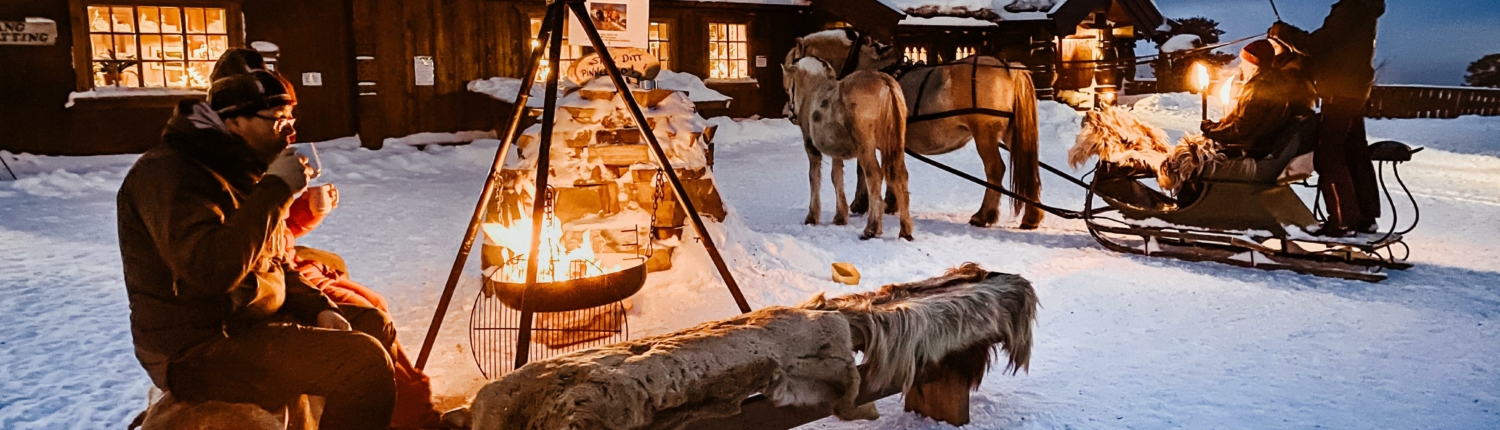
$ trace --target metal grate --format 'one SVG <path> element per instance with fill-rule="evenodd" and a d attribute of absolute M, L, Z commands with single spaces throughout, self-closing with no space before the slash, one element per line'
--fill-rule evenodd
<path fill-rule="evenodd" d="M 535 313 L 529 357 L 533 362 L 573 352 L 628 340 L 629 334 L 626 310 L 622 302 L 615 302 L 602 306 L 567 312 Z M 514 370 L 515 353 L 521 324 L 521 311 L 506 306 L 498 297 L 491 297 L 482 292 L 477 294 L 470 318 L 470 344 L 473 355 L 482 373 L 489 379 L 496 379 Z"/>

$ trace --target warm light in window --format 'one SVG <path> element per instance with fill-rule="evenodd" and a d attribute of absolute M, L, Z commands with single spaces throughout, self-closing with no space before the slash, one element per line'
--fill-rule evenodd
<path fill-rule="evenodd" d="M 955 60 L 959 60 L 975 55 L 976 50 L 972 47 L 959 47 L 956 51 L 955 56 Z"/>
<path fill-rule="evenodd" d="M 907 63 L 914 64 L 925 64 L 928 62 L 927 53 L 927 49 L 924 47 L 906 47 L 904 50 L 904 57 Z"/>
<path fill-rule="evenodd" d="M 210 85 L 207 78 L 213 64 L 229 47 L 229 28 L 226 10 L 221 8 L 176 7 L 164 6 L 88 6 L 87 11 L 91 61 L 95 87 L 117 86 L 121 87 L 205 89 Z"/>
<path fill-rule="evenodd" d="M 745 79 L 749 78 L 747 33 L 745 24 L 710 23 L 709 28 L 709 51 L 710 67 L 709 74 L 711 79 Z"/>

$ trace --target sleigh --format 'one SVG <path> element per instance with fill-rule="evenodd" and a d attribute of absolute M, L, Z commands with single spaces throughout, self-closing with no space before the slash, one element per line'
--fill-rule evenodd
<path fill-rule="evenodd" d="M 1133 171 L 1102 162 L 1096 168 L 1083 216 L 1092 236 L 1104 247 L 1117 252 L 1167 257 L 1191 261 L 1212 261 L 1244 267 L 1291 271 L 1312 275 L 1371 281 L 1385 280 L 1387 269 L 1400 270 L 1410 268 L 1404 236 L 1415 224 L 1399 232 L 1394 229 L 1379 233 L 1362 233 L 1352 237 L 1318 237 L 1305 232 L 1319 224 L 1319 220 L 1292 188 L 1312 177 L 1312 153 L 1317 141 L 1317 116 L 1297 119 L 1282 132 L 1269 156 L 1262 158 L 1235 157 L 1206 168 L 1190 185 L 1200 191 L 1194 196 L 1179 201 L 1141 182 L 1156 175 L 1150 170 Z M 1372 147 L 1376 161 L 1396 163 L 1409 160 L 1414 149 L 1396 142 L 1381 142 Z M 1092 207 L 1096 196 L 1109 207 L 1101 211 Z M 1389 190 L 1384 191 L 1388 201 L 1392 201 Z M 1383 165 L 1380 182 L 1384 188 Z"/>

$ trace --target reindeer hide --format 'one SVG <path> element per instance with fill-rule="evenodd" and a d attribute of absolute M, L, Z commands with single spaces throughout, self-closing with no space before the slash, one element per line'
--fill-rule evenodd
<path fill-rule="evenodd" d="M 1093 157 L 1125 167 L 1153 169 L 1160 165 L 1170 151 L 1169 138 L 1164 131 L 1141 121 L 1124 109 L 1107 105 L 1102 111 L 1091 111 L 1087 113 L 1081 130 L 1068 154 L 1069 164 L 1076 169 L 1086 164 Z"/>
<path fill-rule="evenodd" d="M 859 392 L 859 374 L 855 364 L 849 324 L 837 313 L 773 307 L 729 319 L 704 324 L 678 332 L 591 349 L 529 364 L 480 390 L 473 404 L 474 430 L 644 429 L 676 429 L 698 419 L 737 415 L 741 402 L 754 393 L 762 393 L 778 405 L 821 406 L 832 405 L 835 413 L 844 418 L 874 418 L 874 406 L 856 407 L 854 401 Z"/>
<path fill-rule="evenodd" d="M 1174 146 L 1169 154 L 1157 169 L 1157 178 L 1159 186 L 1163 189 L 1175 195 L 1183 183 L 1203 173 L 1205 169 L 1212 167 L 1223 162 L 1226 158 L 1220 151 L 1220 147 L 1218 143 L 1199 134 L 1191 134 L 1184 137 L 1178 145 Z"/>
<path fill-rule="evenodd" d="M 1013 374 L 1024 368 L 1028 369 L 1032 342 L 1032 326 L 1038 301 L 1030 282 L 1016 275 L 990 272 L 973 263 L 966 263 L 942 276 L 914 283 L 885 285 L 877 292 L 860 293 L 829 299 L 820 295 L 799 306 L 805 309 L 838 311 L 848 319 L 856 347 L 863 351 L 867 359 L 862 379 L 867 390 L 877 390 L 899 382 L 904 389 L 910 389 L 921 368 L 935 364 L 948 355 L 981 345 L 992 348 L 999 343 L 1009 354 L 1007 367 Z M 971 386 L 978 386 L 991 357 L 985 356 L 985 365 L 967 371 Z"/>

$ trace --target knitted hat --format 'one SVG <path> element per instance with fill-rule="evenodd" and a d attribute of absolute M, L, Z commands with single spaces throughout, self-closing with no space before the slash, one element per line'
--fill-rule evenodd
<path fill-rule="evenodd" d="M 211 81 L 216 81 L 228 77 L 241 74 L 249 73 L 255 70 L 262 70 L 266 69 L 264 58 L 259 52 L 250 49 L 240 48 L 232 48 L 226 52 L 219 58 L 214 66 L 211 76 Z"/>
<path fill-rule="evenodd" d="M 209 91 L 208 100 L 210 107 L 225 119 L 242 116 L 254 115 L 259 111 L 291 105 L 296 105 L 297 101 L 292 85 L 279 75 L 265 70 L 254 70 L 248 73 L 234 75 L 214 81 Z"/>
<path fill-rule="evenodd" d="M 1275 58 L 1276 54 L 1274 46 L 1267 40 L 1262 39 L 1251 43 L 1241 50 L 1240 56 L 1243 60 L 1255 65 L 1260 66 L 1268 64 Z"/>

